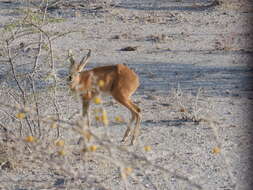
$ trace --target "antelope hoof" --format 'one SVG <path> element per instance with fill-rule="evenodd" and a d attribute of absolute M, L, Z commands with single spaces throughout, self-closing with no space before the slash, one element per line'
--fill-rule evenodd
<path fill-rule="evenodd" d="M 129 145 L 132 146 L 135 144 L 136 141 L 133 137 Z"/>
<path fill-rule="evenodd" d="M 127 139 L 125 138 L 124 137 L 121 141 L 121 143 L 126 143 Z"/>

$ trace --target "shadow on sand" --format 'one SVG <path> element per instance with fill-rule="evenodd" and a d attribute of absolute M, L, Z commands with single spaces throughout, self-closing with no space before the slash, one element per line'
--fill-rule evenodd
<path fill-rule="evenodd" d="M 253 73 L 253 68 L 245 66 L 237 66 L 239 65 L 231 66 L 200 66 L 192 64 L 173 63 L 169 62 L 164 63 L 160 62 L 154 63 L 139 63 L 132 64 L 126 64 L 137 72 L 140 78 L 141 84 L 137 92 L 139 94 L 168 94 L 173 89 L 177 89 L 179 85 L 183 92 L 196 93 L 199 88 L 201 88 L 206 96 L 211 96 L 240 97 L 244 96 L 248 97 L 252 96 L 253 90 L 251 83 L 253 80 L 252 71 Z M 68 73 L 68 68 L 58 69 L 57 75 L 62 84 L 58 83 L 63 88 L 67 88 L 65 80 Z M 46 89 L 52 83 L 49 81 L 45 81 L 40 78 L 36 78 L 34 82 L 38 90 Z M 17 88 L 15 80 L 5 80 L 6 76 L 1 72 L 0 74 L 1 82 L 6 82 L 9 87 Z M 29 68 L 25 69 L 24 65 L 16 68 L 17 75 L 18 74 L 29 72 Z M 101 66 L 102 64 L 96 63 L 86 69 L 90 69 L 97 66 Z"/>
<path fill-rule="evenodd" d="M 136 10 L 151 11 L 198 11 L 204 11 L 212 9 L 216 6 L 220 4 L 217 0 L 210 1 L 206 1 L 203 3 L 199 4 L 195 4 L 196 1 L 166 1 L 166 2 L 154 0 L 152 1 L 125 1 L 117 5 L 116 7 L 120 8 Z"/>
<path fill-rule="evenodd" d="M 198 66 L 191 64 L 163 63 L 154 63 L 150 64 L 137 64 L 129 67 L 134 67 L 139 75 L 141 79 L 140 93 L 151 93 L 168 94 L 170 90 L 180 87 L 183 91 L 195 93 L 199 88 L 203 89 L 207 96 L 248 96 L 252 95 L 253 89 L 250 81 L 253 81 L 252 73 L 253 69 L 245 66 L 233 66 L 227 67 L 221 66 L 217 67 L 209 66 Z"/>

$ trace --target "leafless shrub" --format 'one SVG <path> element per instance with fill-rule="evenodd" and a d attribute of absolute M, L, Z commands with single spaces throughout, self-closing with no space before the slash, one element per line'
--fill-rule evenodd
<path fill-rule="evenodd" d="M 217 113 L 215 112 L 215 108 L 210 100 L 209 100 L 205 98 L 204 102 L 202 95 L 201 97 L 202 89 L 198 89 L 196 95 L 189 94 L 185 94 L 181 88 L 180 89 L 180 85 L 178 85 L 178 88 L 173 90 L 172 92 L 173 102 L 176 102 L 174 106 L 178 111 L 181 117 L 180 119 L 194 122 L 198 124 L 201 122 L 203 122 L 209 126 L 212 130 L 212 131 L 216 144 L 215 148 L 214 146 L 211 152 L 214 154 L 220 154 L 224 162 L 224 165 L 229 175 L 233 188 L 236 188 L 236 182 L 234 177 L 231 171 L 229 163 L 225 153 L 223 150 L 222 141 L 220 140 L 219 129 L 219 122 L 217 122 L 219 117 Z"/>
<path fill-rule="evenodd" d="M 172 96 L 176 103 L 175 105 L 177 110 L 181 113 L 181 119 L 189 121 L 198 122 L 196 123 L 203 121 L 205 122 L 210 121 L 216 121 L 215 116 L 213 112 L 213 107 L 211 102 L 209 101 L 203 101 L 203 98 L 201 97 L 202 89 L 198 89 L 196 96 L 193 95 L 189 93 L 185 94 L 180 87 L 179 85 L 178 88 L 173 90 L 172 92 Z"/>

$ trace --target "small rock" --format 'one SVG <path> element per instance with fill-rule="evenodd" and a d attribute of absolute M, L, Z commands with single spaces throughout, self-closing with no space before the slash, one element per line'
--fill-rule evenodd
<path fill-rule="evenodd" d="M 65 179 L 61 178 L 60 178 L 56 180 L 54 184 L 54 186 L 57 186 L 64 185 L 65 181 Z"/>
<path fill-rule="evenodd" d="M 157 97 L 152 95 L 148 95 L 147 94 L 146 99 L 153 100 L 157 100 Z"/>
<path fill-rule="evenodd" d="M 136 51 L 138 47 L 136 46 L 130 46 L 120 49 L 120 51 Z"/>

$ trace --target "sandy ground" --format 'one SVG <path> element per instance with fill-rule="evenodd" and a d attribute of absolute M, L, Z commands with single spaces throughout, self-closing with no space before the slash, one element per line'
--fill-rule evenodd
<path fill-rule="evenodd" d="M 50 14 L 64 19 L 63 22 L 49 24 L 43 29 L 53 32 L 60 32 L 72 30 L 82 30 L 82 32 L 67 35 L 54 41 L 53 48 L 57 56 L 56 63 L 56 70 L 59 78 L 65 77 L 68 71 L 69 64 L 66 60 L 67 51 L 71 49 L 78 60 L 86 54 L 88 48 L 92 49 L 92 58 L 88 66 L 90 68 L 97 66 L 124 63 L 136 71 L 140 77 L 141 83 L 140 87 L 133 98 L 141 108 L 143 113 L 140 138 L 138 146 L 147 145 L 152 146 L 152 151 L 148 153 L 149 160 L 163 167 L 177 170 L 183 173 L 206 190 L 224 190 L 235 189 L 231 183 L 235 182 L 238 190 L 250 190 L 253 184 L 251 178 L 253 174 L 250 165 L 252 159 L 249 153 L 251 148 L 252 120 L 249 115 L 252 108 L 252 86 L 249 81 L 252 80 L 252 66 L 249 59 L 252 54 L 252 35 L 249 24 L 252 19 L 251 2 L 243 1 L 246 5 L 242 6 L 238 3 L 225 4 L 221 7 L 207 7 L 213 1 L 158 1 L 129 0 L 121 2 L 117 1 L 115 6 L 96 10 L 91 3 L 92 12 L 85 8 L 73 8 L 65 7 L 61 9 L 49 10 Z M 59 176 L 52 172 L 41 169 L 32 170 L 12 171 L 0 170 L 0 187 L 19 190 L 24 189 L 63 189 L 68 189 L 64 184 L 65 176 Z M 217 144 L 214 133 L 208 122 L 197 123 L 190 120 L 183 120 L 178 103 L 175 98 L 175 91 L 181 89 L 181 102 L 188 106 L 194 101 L 198 90 L 201 89 L 198 102 L 200 110 L 199 116 L 207 120 L 215 121 L 218 133 L 218 138 L 222 145 L 222 154 L 212 154 L 212 150 Z M 141 182 L 144 186 L 131 182 L 130 189 L 196 189 L 192 186 L 175 178 L 167 177 L 156 171 L 152 171 L 148 175 L 150 179 L 144 178 Z M 60 110 L 64 116 L 70 117 L 71 113 L 80 109 L 79 100 L 70 98 L 65 89 L 59 92 Z M 17 2 L 10 4 L 0 1 L 0 28 L 11 20 L 19 17 L 15 10 L 23 5 Z M 115 171 L 100 169 L 101 183 L 109 189 L 119 189 L 119 180 Z M 111 119 L 116 114 L 123 116 L 127 120 L 129 115 L 126 109 L 114 102 L 105 106 Z M 110 135 L 115 143 L 119 143 L 126 126 L 113 123 L 110 129 Z M 0 78 L 1 84 L 5 83 L 5 73 L 8 68 L 1 64 Z M 129 46 L 137 47 L 136 51 L 120 51 L 120 49 Z M 29 69 L 29 63 L 16 68 L 21 70 L 25 68 Z M 23 63 L 30 59 L 23 55 Z M 11 82 L 6 82 L 7 86 L 11 86 Z M 67 88 L 63 82 L 62 89 Z M 43 65 L 39 71 L 44 71 Z M 77 185 L 74 189 L 80 189 Z M 148 183 L 149 179 L 153 184 Z"/>

